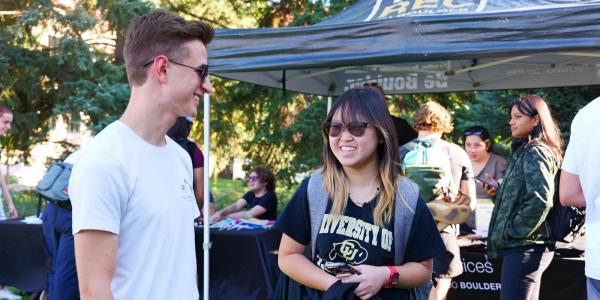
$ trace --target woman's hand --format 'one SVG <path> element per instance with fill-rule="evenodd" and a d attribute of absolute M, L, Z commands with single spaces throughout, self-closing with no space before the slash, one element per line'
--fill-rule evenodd
<path fill-rule="evenodd" d="M 16 209 L 16 208 L 13 203 L 9 203 L 8 206 L 9 214 L 11 218 L 16 218 L 18 217 L 18 213 Z M 0 204 L 1 206 L 1 202 Z"/>
<path fill-rule="evenodd" d="M 490 196 L 495 197 L 497 193 L 497 190 L 500 184 L 498 181 L 487 173 L 484 173 L 483 175 L 486 181 L 492 185 L 490 185 L 482 182 L 482 186 L 484 189 Z"/>
<path fill-rule="evenodd" d="M 361 275 L 353 275 L 349 277 L 342 279 L 342 283 L 350 283 L 355 282 L 359 283 L 358 287 L 354 290 L 355 295 L 362 300 L 369 299 L 376 295 L 379 291 L 389 280 L 389 276 L 390 272 L 388 268 L 384 266 L 382 267 L 367 265 L 359 265 L 354 267 L 354 268 L 362 273 Z"/>

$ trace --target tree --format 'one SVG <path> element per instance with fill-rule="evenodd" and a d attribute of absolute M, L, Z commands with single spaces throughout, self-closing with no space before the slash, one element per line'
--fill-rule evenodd
<path fill-rule="evenodd" d="M 310 95 L 293 94 L 288 91 L 286 95 L 280 90 L 252 85 L 235 81 L 212 78 L 215 92 L 212 96 L 211 123 L 211 143 L 214 155 L 218 158 L 215 172 L 218 173 L 230 163 L 233 157 L 244 157 L 248 160 L 244 168 L 249 169 L 255 165 L 266 165 L 275 171 L 280 181 L 292 183 L 296 174 L 311 170 L 321 164 L 323 140 L 321 134 L 321 124 L 326 115 L 326 101 Z M 283 0 L 281 1 L 256 1 L 253 6 L 245 6 L 238 1 L 227 2 L 232 8 L 232 14 L 227 14 L 228 27 L 244 27 L 235 25 L 242 19 L 233 15 L 250 11 L 256 13 L 255 27 L 304 26 L 319 22 L 335 14 L 355 1 L 299 1 Z M 187 1 L 171 2 L 172 6 L 181 13 L 197 16 L 211 16 L 206 7 L 200 8 Z M 202 125 L 198 123 L 192 135 L 197 141 L 201 141 Z M 219 22 L 225 27 L 223 19 Z"/>
<path fill-rule="evenodd" d="M 129 93 L 123 65 L 114 51 L 119 45 L 119 38 L 133 16 L 148 10 L 149 6 L 144 1 L 78 1 L 71 6 L 60 5 L 51 1 L 37 0 L 28 0 L 11 3 L 2 9 L 12 9 L 16 14 L 2 16 L 0 21 L 0 85 L 2 89 L 0 99 L 15 111 L 15 122 L 11 134 L 4 140 L 3 147 L 8 151 L 9 155 L 17 153 L 26 160 L 33 145 L 46 141 L 52 118 L 61 115 L 67 118 L 79 119 L 83 113 L 84 121 L 92 130 L 97 131 L 116 118 L 125 106 Z M 98 42 L 95 38 L 102 35 L 113 42 Z"/>

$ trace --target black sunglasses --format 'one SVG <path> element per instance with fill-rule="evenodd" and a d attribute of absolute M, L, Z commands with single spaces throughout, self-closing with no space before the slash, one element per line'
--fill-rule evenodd
<path fill-rule="evenodd" d="M 354 121 L 344 125 L 343 123 L 337 122 L 326 122 L 324 125 L 324 130 L 327 135 L 331 137 L 339 137 L 342 133 L 345 127 L 351 135 L 355 137 L 360 137 L 364 135 L 366 129 L 369 125 L 369 123 L 363 122 Z"/>
<path fill-rule="evenodd" d="M 209 68 L 208 64 L 203 64 L 198 67 L 195 67 L 184 64 L 172 60 L 168 60 L 173 64 L 193 69 L 198 75 L 200 77 L 201 83 L 203 85 L 205 81 L 209 74 Z M 154 60 L 144 63 L 143 67 L 147 67 L 148 66 L 154 62 Z"/>
<path fill-rule="evenodd" d="M 472 129 L 470 130 L 465 130 L 464 133 L 465 136 L 472 135 L 483 136 L 484 134 L 483 130 L 479 129 Z"/>

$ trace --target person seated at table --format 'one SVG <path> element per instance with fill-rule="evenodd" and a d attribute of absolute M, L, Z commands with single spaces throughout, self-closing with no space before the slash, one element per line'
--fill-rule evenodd
<path fill-rule="evenodd" d="M 276 219 L 277 207 L 278 202 L 275 190 L 275 177 L 272 171 L 262 166 L 259 166 L 252 169 L 247 177 L 249 191 L 234 203 L 218 211 L 209 217 L 211 222 L 217 222 L 225 218 L 256 218 L 270 220 Z M 245 208 L 247 211 L 240 211 Z"/>
<path fill-rule="evenodd" d="M 193 175 L 193 187 L 196 201 L 201 213 L 203 213 L 204 197 L 204 158 L 203 154 L 197 145 L 192 141 L 188 139 L 188 137 L 191 131 L 194 118 L 192 117 L 178 117 L 174 125 L 168 130 L 167 135 L 180 145 L 190 156 L 192 161 Z M 209 210 L 210 214 L 214 214 L 215 210 L 215 205 L 213 196 L 210 193 L 209 202 Z"/>
<path fill-rule="evenodd" d="M 463 141 L 465 149 L 472 163 L 476 183 L 476 195 L 477 199 L 488 199 L 494 196 L 489 194 L 484 187 L 485 184 L 494 181 L 500 181 L 504 176 L 507 166 L 507 161 L 499 155 L 494 153 L 493 148 L 493 141 L 488 130 L 481 126 L 473 126 L 464 130 Z M 471 214 L 466 223 L 462 224 L 460 229 L 462 234 L 472 233 L 475 228 L 475 214 Z"/>

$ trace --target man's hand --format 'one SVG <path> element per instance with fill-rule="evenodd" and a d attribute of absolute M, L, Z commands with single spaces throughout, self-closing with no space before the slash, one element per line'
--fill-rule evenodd
<path fill-rule="evenodd" d="M 223 218 L 221 211 L 217 211 L 215 214 L 211 215 L 210 216 L 209 221 L 212 222 L 218 222 L 222 220 Z"/>
<path fill-rule="evenodd" d="M 368 265 L 361 265 L 353 267 L 363 274 L 357 275 L 353 275 L 349 277 L 342 279 L 342 283 L 350 283 L 355 282 L 359 283 L 358 287 L 354 290 L 355 295 L 362 300 L 369 299 L 375 296 L 380 290 L 389 280 L 389 276 L 390 272 L 387 267 L 380 267 Z"/>

